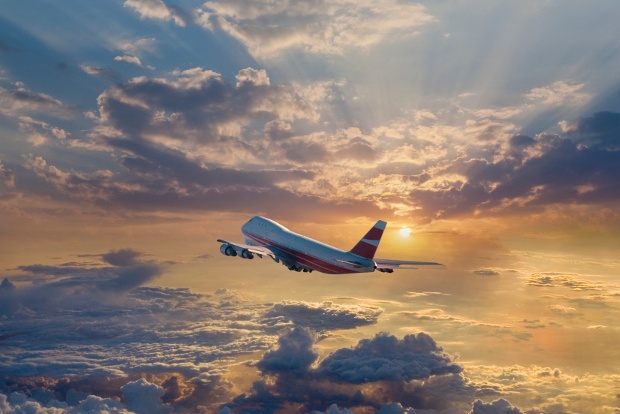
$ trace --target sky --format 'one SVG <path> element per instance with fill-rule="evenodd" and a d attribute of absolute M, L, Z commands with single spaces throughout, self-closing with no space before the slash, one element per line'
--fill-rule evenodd
<path fill-rule="evenodd" d="M 103 2 L 6 0 L 0 14 L 0 413 L 455 413 L 620 413 L 620 278 L 620 25 L 620 4 L 610 0 L 477 1 L 257 0 L 114 0 Z M 298 232 L 348 251 L 379 218 L 388 223 L 377 257 L 441 262 L 446 268 L 349 275 L 294 273 L 266 258 L 250 261 L 220 255 L 218 238 L 242 242 L 240 226 L 255 215 L 266 216 Z"/>

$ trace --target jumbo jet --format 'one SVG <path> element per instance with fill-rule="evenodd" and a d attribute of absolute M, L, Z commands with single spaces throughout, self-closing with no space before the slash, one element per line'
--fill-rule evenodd
<path fill-rule="evenodd" d="M 315 270 L 323 273 L 334 274 L 339 274 L 373 272 L 377 270 L 381 272 L 391 273 L 396 269 L 414 269 L 418 266 L 444 266 L 434 262 L 407 261 L 373 258 L 377 249 L 387 223 L 380 219 L 353 248 L 347 252 L 299 234 L 295 233 L 278 223 L 265 217 L 255 216 L 241 227 L 242 234 L 245 240 L 245 244 L 231 242 L 219 239 L 221 253 L 227 256 L 238 256 L 245 259 L 253 259 L 255 255 L 261 258 L 266 255 L 271 258 L 277 263 L 282 263 L 290 270 L 300 272 L 311 272 Z"/>

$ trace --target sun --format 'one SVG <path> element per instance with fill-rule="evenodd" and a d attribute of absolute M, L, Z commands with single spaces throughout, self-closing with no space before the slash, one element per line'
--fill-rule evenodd
<path fill-rule="evenodd" d="M 405 237 L 409 237 L 410 233 L 411 233 L 411 229 L 406 226 L 402 226 L 402 229 L 401 227 L 400 232 L 401 236 Z"/>

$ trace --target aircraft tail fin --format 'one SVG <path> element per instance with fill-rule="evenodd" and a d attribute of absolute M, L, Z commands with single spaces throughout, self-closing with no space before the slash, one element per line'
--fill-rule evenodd
<path fill-rule="evenodd" d="M 366 234 L 349 252 L 359 256 L 368 259 L 373 259 L 384 231 L 387 223 L 385 221 L 379 220 Z"/>

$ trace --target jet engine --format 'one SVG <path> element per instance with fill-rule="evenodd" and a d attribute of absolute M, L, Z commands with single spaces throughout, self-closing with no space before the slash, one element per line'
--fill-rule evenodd
<path fill-rule="evenodd" d="M 254 257 L 253 253 L 252 253 L 246 249 L 245 249 L 241 251 L 240 256 L 245 259 L 253 259 Z"/>
<path fill-rule="evenodd" d="M 221 253 L 227 256 L 237 256 L 237 252 L 234 248 L 234 247 L 229 244 L 222 244 L 220 247 L 220 249 Z"/>

